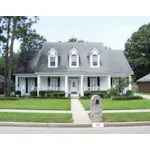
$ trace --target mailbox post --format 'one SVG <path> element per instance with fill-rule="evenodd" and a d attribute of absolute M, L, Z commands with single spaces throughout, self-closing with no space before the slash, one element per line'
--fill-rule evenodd
<path fill-rule="evenodd" d="M 103 126 L 102 121 L 103 114 L 102 113 L 102 101 L 101 97 L 97 95 L 93 95 L 91 98 L 91 103 L 90 114 L 91 112 L 90 116 L 93 128 L 94 127 L 102 127 Z"/>

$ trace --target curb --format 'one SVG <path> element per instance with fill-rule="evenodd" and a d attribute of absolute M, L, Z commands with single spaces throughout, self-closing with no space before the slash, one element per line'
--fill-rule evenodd
<path fill-rule="evenodd" d="M 24 122 L 0 122 L 0 126 L 4 126 L 19 127 L 44 127 L 59 128 L 92 128 L 92 124 L 81 124 L 65 123 L 42 123 L 28 122 L 30 123 Z M 109 122 L 103 123 L 104 125 L 104 127 L 120 127 L 135 126 L 150 126 L 150 121 L 144 121 L 142 122 Z M 100 127 L 98 128 L 103 128 L 101 127 Z"/>

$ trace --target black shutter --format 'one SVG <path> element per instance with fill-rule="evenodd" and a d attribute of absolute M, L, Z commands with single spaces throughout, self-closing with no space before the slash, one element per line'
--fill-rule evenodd
<path fill-rule="evenodd" d="M 50 77 L 48 77 L 48 88 L 50 85 Z"/>
<path fill-rule="evenodd" d="M 88 77 L 88 87 L 90 87 L 90 77 Z"/>
<path fill-rule="evenodd" d="M 97 77 L 97 85 L 100 86 L 99 81 L 100 81 L 100 77 Z"/>
<path fill-rule="evenodd" d="M 58 77 L 58 87 L 60 87 L 60 77 Z"/>
<path fill-rule="evenodd" d="M 26 78 L 26 93 L 28 93 L 28 78 Z"/>
<path fill-rule="evenodd" d="M 35 78 L 35 87 L 37 87 L 37 78 Z"/>
<path fill-rule="evenodd" d="M 19 88 L 19 83 L 20 79 L 18 76 L 18 86 Z"/>

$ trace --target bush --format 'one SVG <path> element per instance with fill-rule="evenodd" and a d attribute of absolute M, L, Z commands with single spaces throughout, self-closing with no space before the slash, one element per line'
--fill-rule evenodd
<path fill-rule="evenodd" d="M 108 97 L 107 92 L 108 91 L 84 91 L 84 96 L 88 98 L 91 98 L 92 95 L 98 95 L 102 97 L 103 98 Z"/>
<path fill-rule="evenodd" d="M 107 93 L 110 97 L 113 96 L 117 96 L 118 94 L 117 89 L 113 89 L 115 88 L 108 90 L 107 89 Z"/>
<path fill-rule="evenodd" d="M 126 96 L 130 96 L 134 94 L 133 93 L 131 90 L 127 90 L 126 92 Z"/>
<path fill-rule="evenodd" d="M 15 91 L 15 95 L 19 95 L 20 98 L 21 96 L 21 91 Z"/>
<path fill-rule="evenodd" d="M 32 97 L 36 97 L 37 95 L 37 91 L 30 91 L 30 96 Z"/>
<path fill-rule="evenodd" d="M 142 99 L 142 97 L 140 96 L 112 96 L 112 98 L 110 99 L 115 100 L 133 100 Z"/>
<path fill-rule="evenodd" d="M 4 88 L 0 88 L 0 94 L 4 94 Z"/>
<path fill-rule="evenodd" d="M 39 92 L 40 96 L 40 97 L 44 97 L 57 98 L 61 98 L 65 97 L 65 92 L 63 91 L 41 91 Z"/>
<path fill-rule="evenodd" d="M 16 97 L 2 97 L 1 95 L 0 100 L 18 100 L 18 98 Z"/>

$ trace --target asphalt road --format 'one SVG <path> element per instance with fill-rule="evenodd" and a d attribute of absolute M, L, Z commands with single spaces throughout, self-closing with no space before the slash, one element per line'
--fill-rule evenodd
<path fill-rule="evenodd" d="M 95 128 L 48 128 L 30 127 L 0 127 L 0 134 L 150 134 L 150 126 L 142 126 L 140 127 L 113 127 Z"/>

